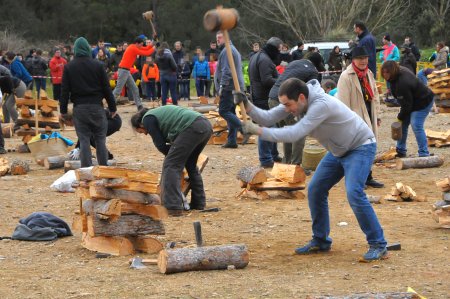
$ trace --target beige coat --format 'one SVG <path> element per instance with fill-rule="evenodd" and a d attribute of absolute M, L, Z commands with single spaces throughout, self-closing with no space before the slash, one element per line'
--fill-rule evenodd
<path fill-rule="evenodd" d="M 377 140 L 378 140 L 378 135 L 377 118 L 379 118 L 379 111 L 380 107 L 379 102 L 379 94 L 376 86 L 376 82 L 372 72 L 368 70 L 369 82 L 374 93 L 374 97 L 371 103 L 371 119 L 369 116 L 363 97 L 361 86 L 356 73 L 354 70 L 352 65 L 349 65 L 341 75 L 337 84 L 338 92 L 335 96 L 339 99 L 362 118 L 372 130 Z"/>

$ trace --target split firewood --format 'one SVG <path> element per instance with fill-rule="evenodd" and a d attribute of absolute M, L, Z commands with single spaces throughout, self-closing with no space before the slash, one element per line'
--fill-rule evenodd
<path fill-rule="evenodd" d="M 58 129 L 60 128 L 59 119 L 57 116 L 49 117 L 38 116 L 38 125 L 41 129 L 47 126 L 51 127 L 53 129 Z M 20 126 L 26 124 L 33 125 L 34 127 L 35 123 L 35 118 L 25 118 L 19 117 L 16 122 L 17 123 L 15 124 Z"/>
<path fill-rule="evenodd" d="M 40 99 L 41 100 L 48 100 L 48 96 L 46 91 L 42 89 L 39 91 Z"/>
<path fill-rule="evenodd" d="M 382 198 L 385 200 L 390 201 L 426 201 L 426 198 L 423 196 L 418 196 L 414 190 L 411 187 L 400 182 L 397 182 L 394 187 L 391 188 L 391 192 Z"/>
<path fill-rule="evenodd" d="M 20 108 L 20 115 L 21 117 L 28 118 L 32 116 L 31 113 L 30 108 L 28 106 L 22 105 Z"/>
<path fill-rule="evenodd" d="M 267 192 L 263 191 L 257 191 L 253 190 L 243 189 L 243 190 L 239 196 L 239 198 L 245 199 L 244 198 L 250 199 L 265 200 L 269 199 L 269 195 Z"/>
<path fill-rule="evenodd" d="M 144 204 L 161 205 L 161 200 L 158 194 L 149 194 L 140 192 L 118 189 L 114 189 L 108 188 L 104 186 L 94 185 L 89 185 L 89 191 L 90 197 L 94 199 L 111 199 L 116 198 L 126 202 L 133 203 Z"/>
<path fill-rule="evenodd" d="M 267 181 L 267 177 L 264 168 L 257 166 L 247 166 L 240 169 L 237 175 L 237 178 L 242 181 L 248 184 L 257 184 L 262 183 Z"/>
<path fill-rule="evenodd" d="M 442 165 L 443 165 L 444 161 L 443 159 L 437 156 L 429 156 L 429 157 L 407 158 L 399 159 L 396 161 L 397 165 L 397 169 L 401 170 L 405 169 L 414 168 L 427 168 L 438 167 Z"/>
<path fill-rule="evenodd" d="M 428 139 L 429 138 L 436 139 L 444 141 L 446 141 L 450 140 L 450 130 L 448 130 L 445 132 L 441 132 L 428 129 L 425 129 L 425 133 Z"/>
<path fill-rule="evenodd" d="M 383 197 L 384 202 L 385 201 L 390 201 L 399 202 L 403 201 L 400 195 L 394 195 L 388 194 Z"/>
<path fill-rule="evenodd" d="M 272 196 L 270 197 L 276 198 L 295 199 L 305 199 L 306 197 L 306 195 L 301 191 L 278 191 Z"/>
<path fill-rule="evenodd" d="M 438 210 L 432 211 L 432 216 L 435 221 L 443 228 L 450 228 L 450 211 L 441 209 L 436 209 Z"/>
<path fill-rule="evenodd" d="M 46 105 L 44 105 L 40 107 L 40 111 L 42 116 L 46 117 L 50 117 L 54 116 L 53 110 L 54 109 Z"/>
<path fill-rule="evenodd" d="M 88 232 L 91 237 L 100 236 L 125 236 L 132 235 L 130 236 L 145 235 L 163 235 L 166 233 L 162 222 L 146 216 L 138 215 L 123 215 L 113 222 L 101 219 L 98 215 L 87 215 Z"/>
<path fill-rule="evenodd" d="M 134 203 L 121 202 L 121 213 L 124 214 L 136 214 L 150 217 L 156 220 L 166 219 L 168 217 L 168 213 L 165 207 L 160 205 L 146 205 L 142 204 Z"/>
<path fill-rule="evenodd" d="M 191 188 L 190 185 L 189 180 L 185 178 L 188 176 L 186 169 L 185 171 L 184 169 L 182 178 L 181 187 L 182 193 L 186 196 L 187 196 Z M 197 161 L 197 167 L 201 175 L 209 160 L 209 157 L 204 154 L 201 153 L 198 158 Z"/>
<path fill-rule="evenodd" d="M 0 176 L 4 176 L 5 175 L 9 172 L 10 168 L 9 164 L 10 165 L 8 160 L 4 158 L 0 158 Z"/>
<path fill-rule="evenodd" d="M 146 183 L 159 184 L 159 174 L 146 171 L 136 170 L 118 167 L 104 166 L 96 166 L 92 169 L 92 173 L 94 177 L 98 178 L 115 179 L 115 178 L 119 179 L 126 178 L 131 181 Z"/>
<path fill-rule="evenodd" d="M 159 189 L 159 185 L 154 183 L 146 183 L 131 181 L 125 178 L 117 178 L 115 179 L 107 179 L 97 180 L 90 182 L 90 185 L 103 186 L 108 188 L 128 190 L 129 191 L 134 191 L 146 193 L 156 194 L 160 193 Z"/>
<path fill-rule="evenodd" d="M 271 174 L 272 176 L 281 181 L 294 184 L 296 183 L 305 182 L 306 178 L 306 176 L 304 170 L 298 165 L 293 165 L 277 163 L 274 163 L 273 170 L 272 168 Z"/>
<path fill-rule="evenodd" d="M 385 161 L 394 160 L 397 153 L 396 149 L 395 147 L 391 147 L 390 149 L 386 151 L 376 155 L 374 162 L 376 163 L 379 162 Z"/>
<path fill-rule="evenodd" d="M 258 184 L 249 184 L 247 188 L 250 190 L 265 191 L 271 190 L 288 191 L 304 190 L 306 186 L 304 182 L 301 182 L 293 184 L 288 183 L 280 181 L 274 180 L 269 179 L 268 181 Z"/>
<path fill-rule="evenodd" d="M 66 160 L 64 164 L 64 172 L 66 172 L 70 170 L 75 170 L 81 168 L 81 161 L 79 160 Z M 108 166 L 113 166 L 117 165 L 117 161 L 115 160 L 108 160 L 107 162 Z M 98 161 L 96 159 L 92 159 L 92 164 L 95 165 L 93 166 L 98 165 Z"/>
<path fill-rule="evenodd" d="M 92 173 L 92 167 L 86 167 L 84 168 L 80 168 L 75 170 L 75 175 L 77 180 L 80 181 L 92 181 L 96 179 Z"/>
<path fill-rule="evenodd" d="M 82 246 L 89 250 L 99 252 L 106 253 L 117 256 L 121 256 L 134 254 L 134 247 L 132 242 L 128 238 L 124 237 L 115 236 L 111 237 L 105 236 L 92 237 L 86 233 L 82 233 Z"/>
<path fill-rule="evenodd" d="M 121 204 L 120 200 L 116 199 L 106 200 L 93 200 L 89 199 L 84 201 L 82 207 L 82 211 L 87 215 L 97 215 L 101 219 L 108 219 L 112 221 L 117 220 L 121 215 Z"/>
<path fill-rule="evenodd" d="M 234 266 L 235 269 L 241 269 L 246 267 L 249 262 L 249 253 L 246 245 L 239 244 L 241 245 L 232 245 L 210 246 L 191 248 L 184 248 L 160 251 L 158 259 L 158 266 L 161 273 L 167 274 L 190 271 L 209 270 L 226 270 L 230 266 Z"/>
<path fill-rule="evenodd" d="M 163 250 L 164 246 L 161 241 L 160 241 L 153 237 L 149 236 L 140 236 L 136 237 L 129 237 L 130 240 L 133 244 L 134 250 L 137 251 L 151 254 L 155 254 L 161 252 L 159 251 Z"/>
<path fill-rule="evenodd" d="M 441 191 L 446 192 L 450 191 L 450 178 L 446 178 L 441 180 L 440 180 L 436 182 L 436 186 L 440 188 Z"/>
<path fill-rule="evenodd" d="M 79 213 L 74 215 L 72 223 L 72 229 L 73 231 L 82 233 L 88 231 L 87 226 L 87 218 L 86 214 L 81 214 Z"/>
<path fill-rule="evenodd" d="M 26 90 L 24 96 L 25 99 L 33 99 L 32 94 L 32 90 Z M 16 101 L 18 100 L 17 98 Z"/>

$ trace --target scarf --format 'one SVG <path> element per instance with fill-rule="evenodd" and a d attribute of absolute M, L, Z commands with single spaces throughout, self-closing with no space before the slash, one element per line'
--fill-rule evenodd
<path fill-rule="evenodd" d="M 374 93 L 370 85 L 368 77 L 368 67 L 365 68 L 365 70 L 362 70 L 358 69 L 354 63 L 355 62 L 352 62 L 352 66 L 359 79 L 362 84 L 361 84 L 365 91 L 364 93 L 368 96 L 368 101 L 372 101 L 373 97 L 374 97 Z"/>

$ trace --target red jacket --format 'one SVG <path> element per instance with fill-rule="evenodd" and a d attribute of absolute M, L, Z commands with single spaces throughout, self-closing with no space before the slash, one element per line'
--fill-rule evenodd
<path fill-rule="evenodd" d="M 64 67 L 67 63 L 66 59 L 62 57 L 57 57 L 55 56 L 50 60 L 49 65 L 51 78 L 51 82 L 54 84 L 61 84 L 62 82 L 62 78 Z"/>
<path fill-rule="evenodd" d="M 148 46 L 144 46 L 140 48 L 137 47 L 136 44 L 130 44 L 126 49 L 124 53 L 121 61 L 119 65 L 120 68 L 131 69 L 134 64 L 138 55 L 145 56 L 150 56 L 154 51 L 154 47 L 150 45 Z"/>

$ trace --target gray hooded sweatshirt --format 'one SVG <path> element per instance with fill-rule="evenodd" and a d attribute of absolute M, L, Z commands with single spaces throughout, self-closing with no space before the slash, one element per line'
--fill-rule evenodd
<path fill-rule="evenodd" d="M 362 145 L 374 136 L 373 132 L 363 120 L 358 115 L 337 99 L 325 93 L 321 87 L 320 83 L 314 79 L 307 83 L 309 91 L 307 111 L 301 120 L 294 125 L 281 128 L 269 128 L 279 121 L 286 118 L 289 114 L 285 109 L 284 105 L 281 104 L 268 111 L 263 110 L 253 106 L 250 112 L 248 113 L 255 122 L 263 126 L 261 137 L 264 140 L 274 142 L 285 142 L 292 143 L 308 135 L 316 139 L 332 154 L 337 157 L 341 157 L 346 155 L 346 153 Z"/>

